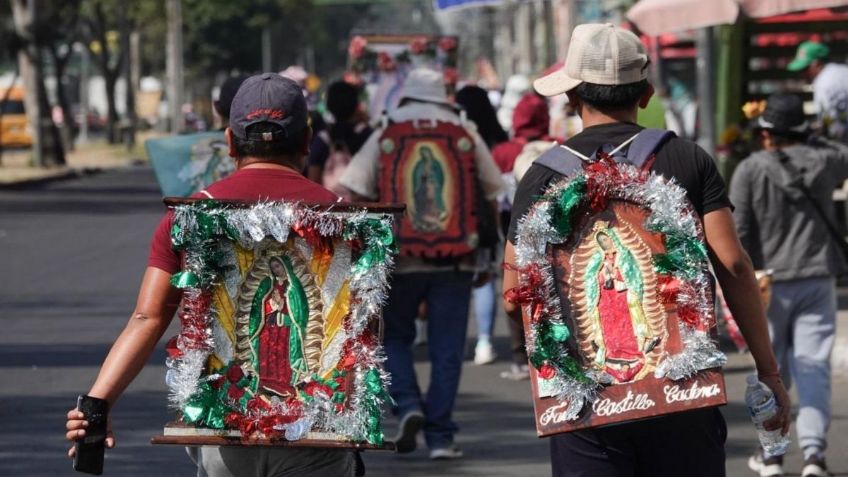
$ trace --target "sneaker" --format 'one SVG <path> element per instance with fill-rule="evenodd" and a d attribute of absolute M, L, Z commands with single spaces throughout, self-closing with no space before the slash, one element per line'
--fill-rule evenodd
<path fill-rule="evenodd" d="M 397 453 L 409 453 L 414 451 L 417 446 L 417 434 L 423 427 L 425 423 L 425 416 L 419 411 L 410 411 L 401 418 L 399 425 L 398 433 L 394 440 Z"/>
<path fill-rule="evenodd" d="M 778 477 L 784 475 L 782 466 L 783 464 L 783 456 L 775 456 L 764 460 L 761 450 L 757 452 L 748 459 L 748 465 L 749 469 L 757 473 L 761 477 Z"/>
<path fill-rule="evenodd" d="M 524 365 L 512 364 L 509 371 L 504 371 L 500 373 L 500 377 L 504 379 L 516 381 L 526 380 L 530 377 L 528 365 Z"/>
<path fill-rule="evenodd" d="M 828 471 L 824 458 L 817 455 L 814 455 L 805 460 L 803 469 L 801 473 L 801 477 L 830 477 L 831 475 Z"/>
<path fill-rule="evenodd" d="M 456 445 L 452 445 L 448 447 L 435 448 L 430 451 L 430 460 L 449 460 L 458 459 L 463 457 L 463 453 Z"/>
<path fill-rule="evenodd" d="M 427 321 L 424 319 L 416 318 L 415 323 L 416 335 L 412 345 L 416 346 L 421 346 L 427 344 Z"/>
<path fill-rule="evenodd" d="M 497 357 L 492 345 L 488 342 L 479 342 L 479 340 L 475 348 L 474 357 L 474 363 L 477 365 L 484 365 L 493 363 Z"/>

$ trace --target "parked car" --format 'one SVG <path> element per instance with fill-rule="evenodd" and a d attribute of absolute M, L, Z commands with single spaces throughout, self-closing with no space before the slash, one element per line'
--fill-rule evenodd
<path fill-rule="evenodd" d="M 32 136 L 25 110 L 24 102 L 25 92 L 23 88 L 18 86 L 13 86 L 10 91 L 6 89 L 0 89 L 0 100 L 8 95 L 6 101 L 0 102 L 0 113 L 2 113 L 0 120 L 0 145 L 7 146 L 28 147 L 32 146 Z"/>

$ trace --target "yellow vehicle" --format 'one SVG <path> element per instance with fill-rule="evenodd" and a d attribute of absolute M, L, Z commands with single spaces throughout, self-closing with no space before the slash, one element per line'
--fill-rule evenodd
<path fill-rule="evenodd" d="M 30 129 L 25 111 L 24 102 L 25 92 L 23 88 L 19 86 L 13 86 L 8 93 L 8 99 L 4 102 L 0 102 L 0 111 L 2 111 L 2 117 L 0 120 L 0 143 L 3 146 L 14 146 L 27 147 L 32 146 L 32 138 Z M 0 89 L 0 101 L 7 95 L 7 89 Z"/>

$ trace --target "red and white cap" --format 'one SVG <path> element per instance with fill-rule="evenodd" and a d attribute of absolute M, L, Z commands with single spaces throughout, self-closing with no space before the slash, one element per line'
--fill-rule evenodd
<path fill-rule="evenodd" d="M 567 92 L 584 82 L 602 85 L 620 85 L 638 82 L 647 78 L 649 60 L 644 47 L 639 39 L 633 32 L 608 24 L 579 24 L 572 33 L 566 60 L 563 68 L 534 81 L 534 89 L 540 94 L 546 96 L 553 96 Z"/>

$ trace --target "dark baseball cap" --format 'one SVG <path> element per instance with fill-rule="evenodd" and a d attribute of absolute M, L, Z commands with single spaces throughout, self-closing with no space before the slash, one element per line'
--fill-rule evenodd
<path fill-rule="evenodd" d="M 286 137 L 291 137 L 304 129 L 308 124 L 308 111 L 301 87 L 295 82 L 274 73 L 264 73 L 247 78 L 239 88 L 233 100 L 230 112 L 230 128 L 235 136 L 241 139 L 264 141 L 278 141 Z M 271 133 L 255 133 L 248 136 L 247 127 L 261 122 L 275 124 L 281 127 L 282 131 Z"/>
<path fill-rule="evenodd" d="M 776 93 L 768 97 L 766 107 L 763 113 L 758 119 L 756 128 L 768 130 L 778 134 L 790 136 L 805 136 L 809 131 L 809 124 L 804 113 L 802 99 L 796 94 Z"/>

